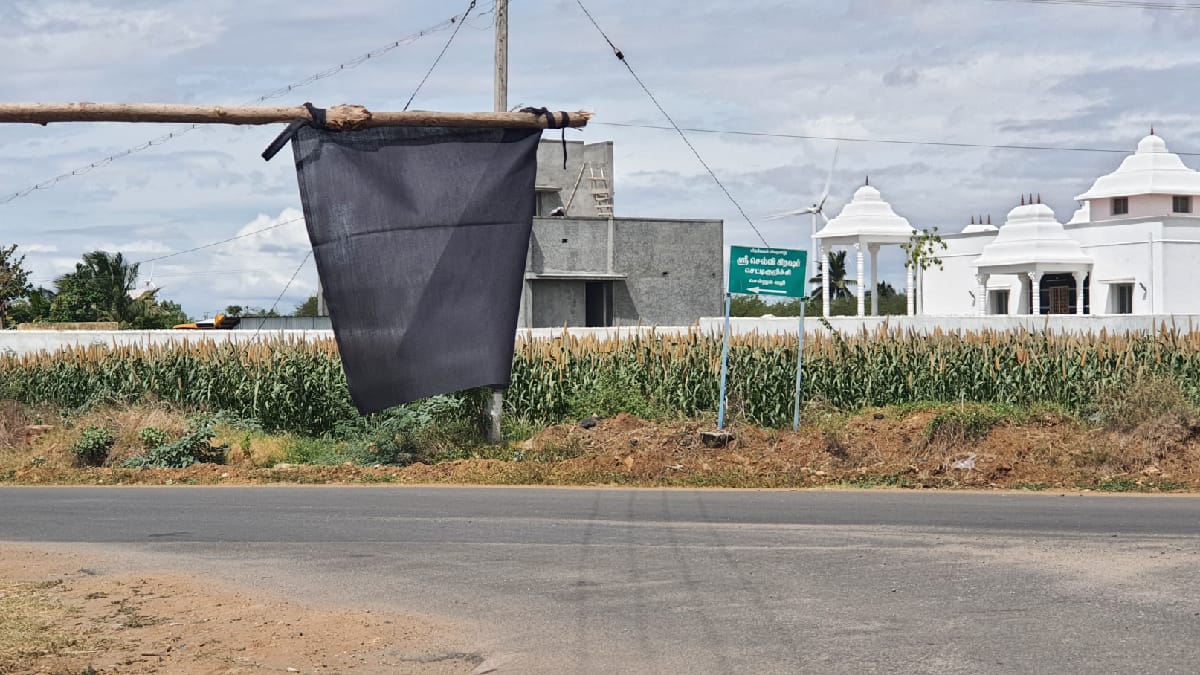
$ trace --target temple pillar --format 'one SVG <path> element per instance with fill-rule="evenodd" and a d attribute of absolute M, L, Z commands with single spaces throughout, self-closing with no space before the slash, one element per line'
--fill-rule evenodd
<path fill-rule="evenodd" d="M 878 258 L 879 244 L 871 244 L 867 247 L 870 254 L 870 289 L 872 298 L 871 305 L 871 316 L 878 316 L 879 293 L 878 284 Z"/>
<path fill-rule="evenodd" d="M 822 244 L 820 250 L 822 289 L 822 312 L 824 317 L 830 317 L 830 312 L 829 260 L 828 259 L 829 253 Z"/>
<path fill-rule="evenodd" d="M 1031 272 L 1027 273 L 1031 283 L 1031 294 L 1030 313 L 1036 316 L 1041 314 L 1041 303 L 1040 299 L 1041 287 L 1041 281 L 1043 276 L 1043 272 Z"/>
<path fill-rule="evenodd" d="M 1086 273 L 1082 271 L 1077 271 L 1073 273 L 1076 286 L 1076 315 L 1085 315 L 1084 306 L 1084 282 L 1086 277 Z"/>
<path fill-rule="evenodd" d="M 914 275 L 914 269 L 910 266 L 906 266 L 906 303 L 907 314 L 911 317 L 915 312 L 915 298 Z"/>
<path fill-rule="evenodd" d="M 990 274 L 976 274 L 977 286 L 976 298 L 977 312 L 979 316 L 985 316 L 988 314 L 987 303 L 987 284 Z"/>
<path fill-rule="evenodd" d="M 866 284 L 865 273 L 865 259 L 864 247 L 861 241 L 854 243 L 857 262 L 857 275 L 856 279 L 857 287 L 857 316 L 863 316 L 865 312 L 865 288 Z"/>

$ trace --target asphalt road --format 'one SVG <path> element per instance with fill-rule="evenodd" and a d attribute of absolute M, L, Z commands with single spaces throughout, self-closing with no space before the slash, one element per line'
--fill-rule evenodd
<path fill-rule="evenodd" d="M 93 550 L 183 571 L 190 570 L 318 603 L 437 615 L 470 624 L 469 647 L 501 672 L 872 673 L 1199 672 L 1200 661 L 1200 498 L 1078 495 L 872 492 L 794 492 L 465 488 L 174 488 L 0 488 L 0 540 Z"/>

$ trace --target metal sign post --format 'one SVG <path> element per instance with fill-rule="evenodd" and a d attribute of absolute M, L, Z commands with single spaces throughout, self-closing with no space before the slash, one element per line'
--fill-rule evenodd
<path fill-rule="evenodd" d="M 724 421 L 726 409 L 726 401 L 728 366 L 728 357 L 730 337 L 730 323 L 731 303 L 732 293 L 726 293 L 725 299 L 724 332 L 720 386 L 720 394 L 718 418 L 718 430 L 724 430 Z"/>
<path fill-rule="evenodd" d="M 802 368 L 803 352 L 805 333 L 805 325 L 806 303 L 802 297 L 799 323 L 797 364 L 796 375 L 796 384 L 794 404 L 794 414 L 793 429 L 794 433 L 798 432 L 800 420 L 800 407 L 802 376 Z"/>

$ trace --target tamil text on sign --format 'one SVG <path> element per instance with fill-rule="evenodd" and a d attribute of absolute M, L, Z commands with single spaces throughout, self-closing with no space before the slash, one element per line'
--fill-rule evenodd
<path fill-rule="evenodd" d="M 731 250 L 728 291 L 734 293 L 800 298 L 806 296 L 806 251 L 801 250 L 731 246 Z"/>

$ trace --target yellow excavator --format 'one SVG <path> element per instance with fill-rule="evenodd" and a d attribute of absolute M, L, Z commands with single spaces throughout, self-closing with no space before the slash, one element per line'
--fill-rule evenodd
<path fill-rule="evenodd" d="M 214 318 L 200 320 L 193 323 L 186 323 L 175 325 L 173 329 L 190 330 L 198 330 L 231 329 L 236 328 L 240 323 L 240 317 L 227 316 L 223 314 L 217 314 Z"/>

